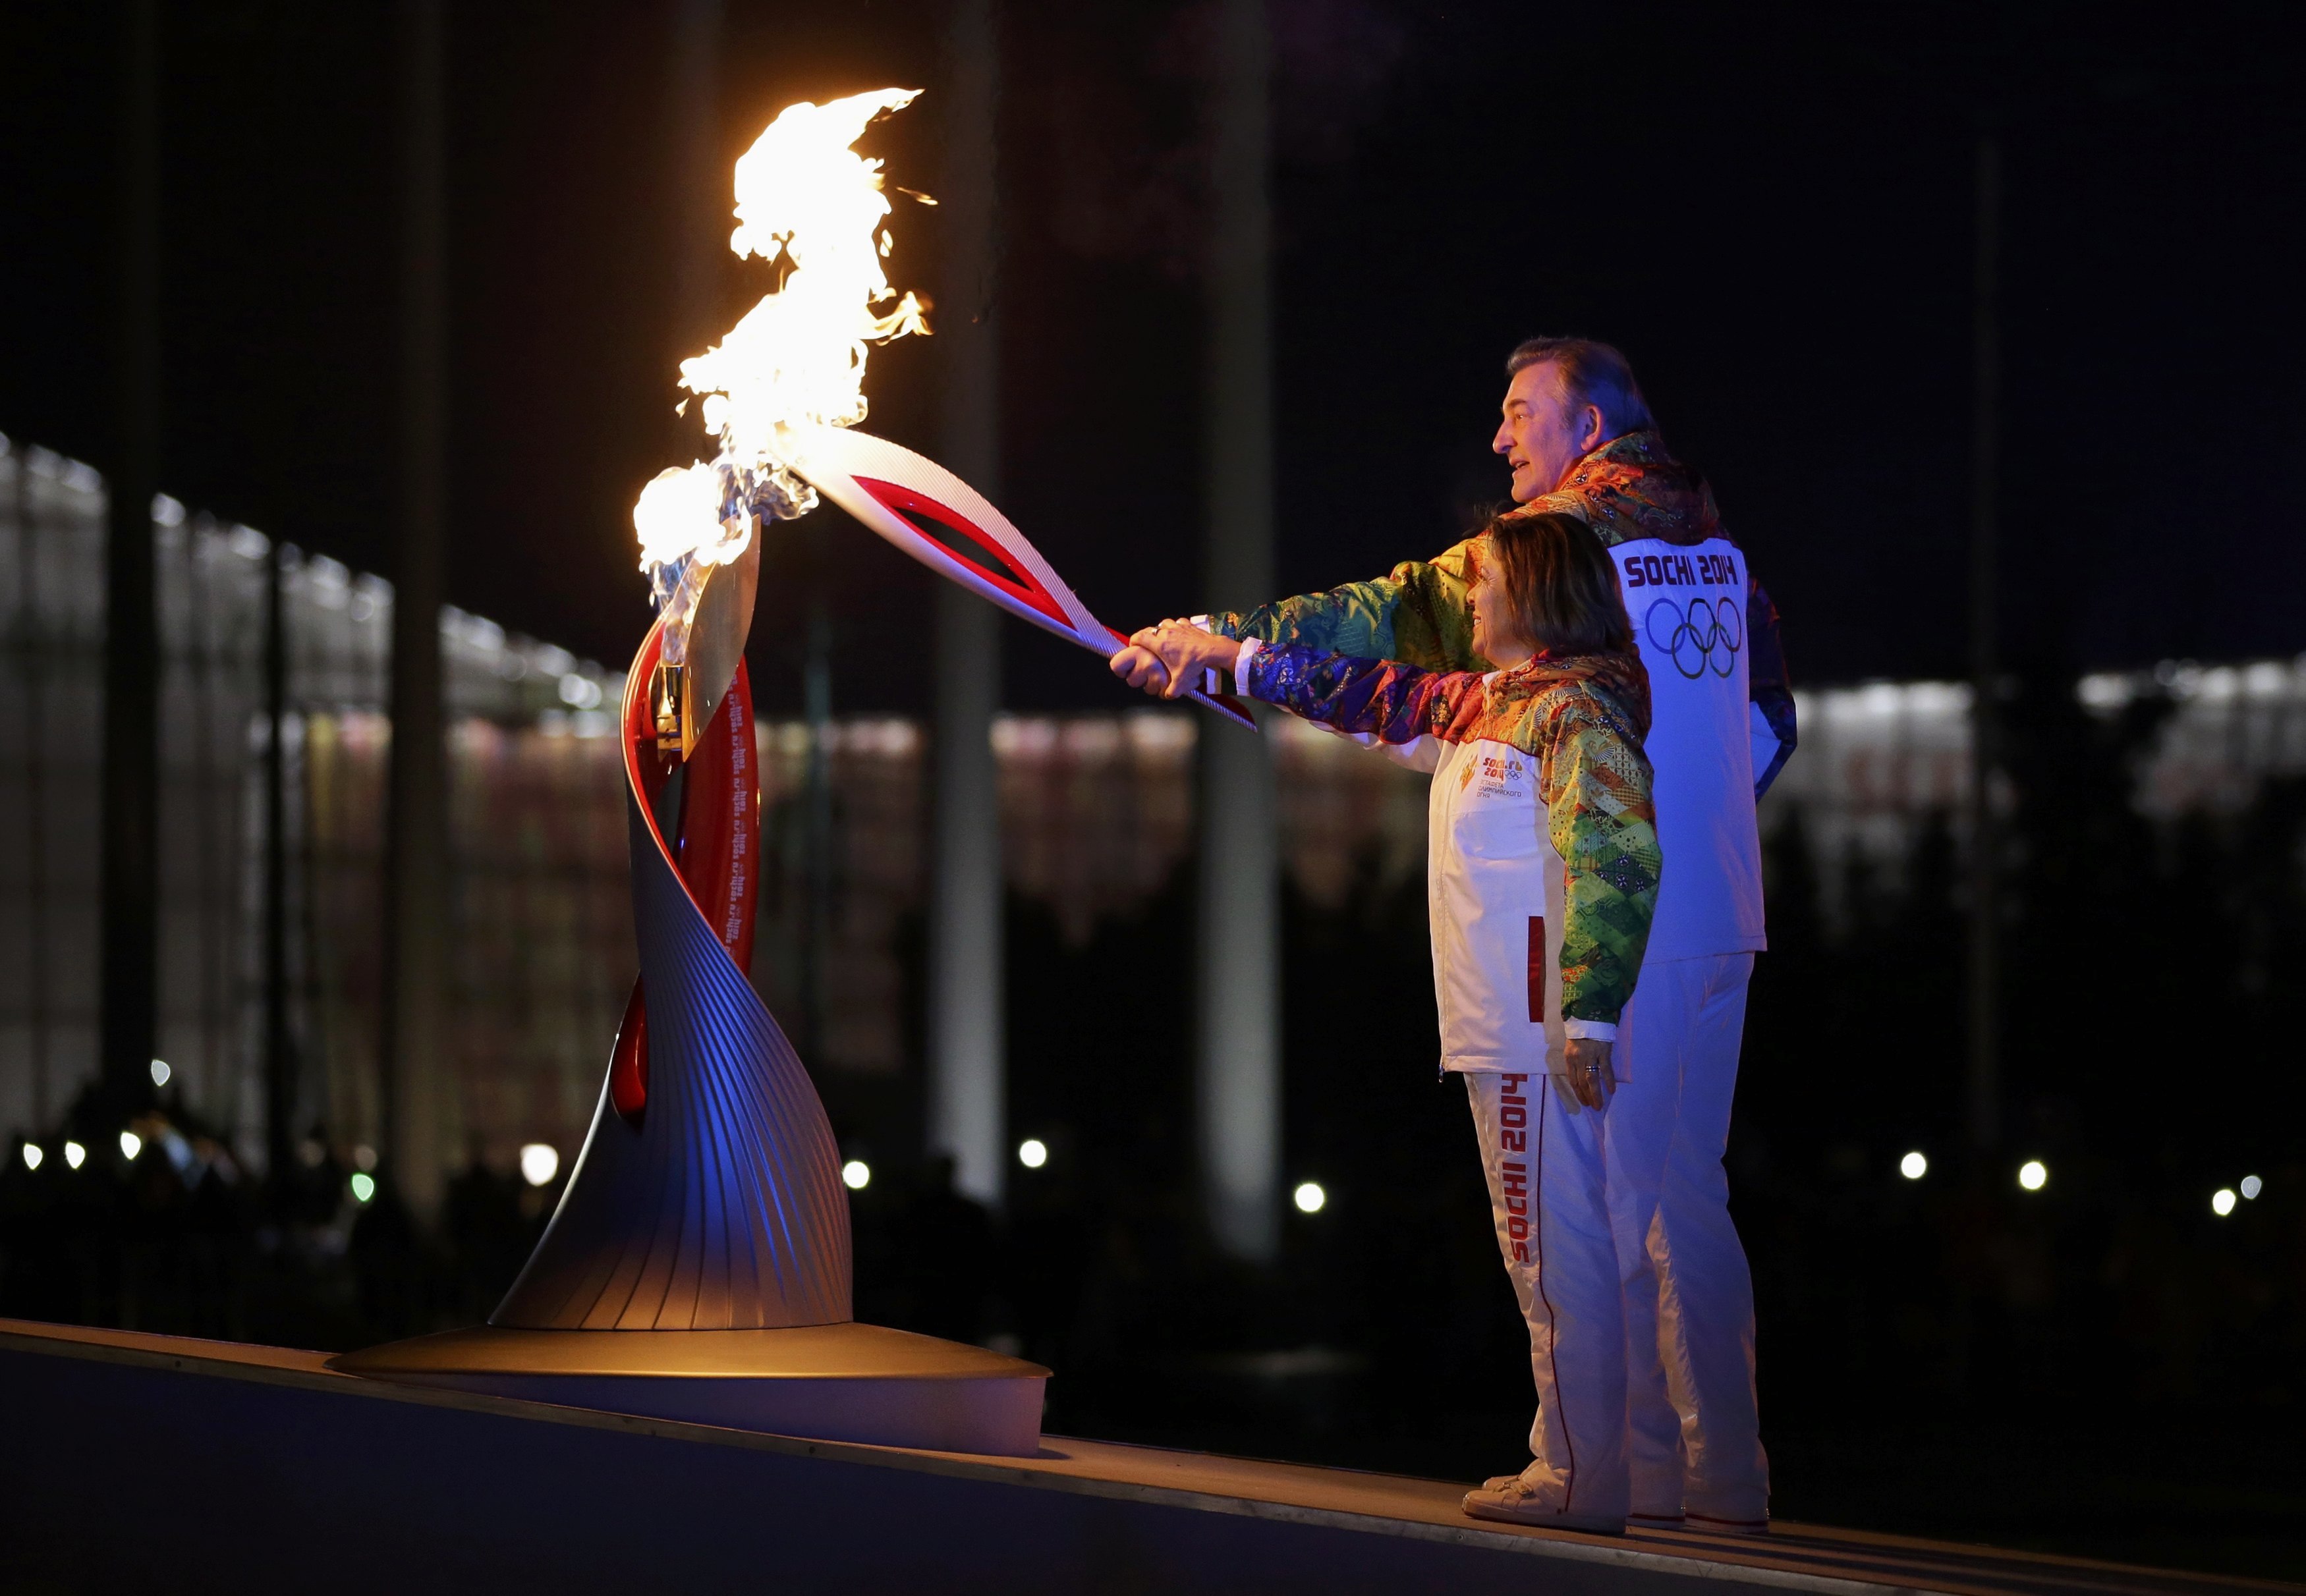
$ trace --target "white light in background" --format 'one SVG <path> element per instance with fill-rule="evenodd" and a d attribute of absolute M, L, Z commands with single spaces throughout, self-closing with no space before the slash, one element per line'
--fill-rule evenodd
<path fill-rule="evenodd" d="M 2240 1195 L 2248 1199 L 2255 1199 L 2263 1190 L 2263 1182 L 2256 1174 L 2248 1174 L 2239 1183 Z"/>
<path fill-rule="evenodd" d="M 355 1166 L 361 1171 L 372 1173 L 378 1165 L 378 1154 L 372 1147 L 362 1143 L 354 1148 L 353 1156 Z"/>
<path fill-rule="evenodd" d="M 119 1144 L 123 1156 L 132 1161 L 138 1157 L 143 1147 L 143 1139 L 134 1131 L 124 1130 L 120 1134 Z"/>
<path fill-rule="evenodd" d="M 1910 1181 L 1918 1181 L 1927 1173 L 1928 1160 L 1922 1152 L 1917 1150 L 1909 1152 L 1902 1156 L 1899 1165 L 1899 1171 L 1903 1177 Z"/>
<path fill-rule="evenodd" d="M 86 1157 L 86 1148 L 75 1140 L 67 1140 L 63 1147 L 67 1166 L 75 1171 L 81 1166 Z"/>
<path fill-rule="evenodd" d="M 2210 1206 L 2214 1214 L 2221 1217 L 2230 1216 L 2236 1207 L 2237 1196 L 2233 1190 L 2222 1188 L 2214 1193 L 2210 1200 Z"/>
<path fill-rule="evenodd" d="M 1325 1207 L 1327 1199 L 1325 1190 L 1318 1182 L 1305 1182 L 1296 1187 L 1293 1194 L 1294 1205 L 1302 1212 L 1309 1215 L 1320 1212 Z"/>
<path fill-rule="evenodd" d="M 173 1071 L 166 1061 L 156 1058 L 149 1063 L 149 1072 L 155 1087 L 165 1087 L 171 1078 Z"/>
<path fill-rule="evenodd" d="M 843 1165 L 841 1172 L 843 1183 L 851 1191 L 861 1191 L 868 1185 L 871 1178 L 871 1172 L 868 1165 L 861 1160 L 851 1159 Z"/>
<path fill-rule="evenodd" d="M 2028 1160 L 2020 1167 L 2017 1178 L 2021 1188 L 2029 1191 L 2038 1191 L 2046 1186 L 2048 1177 L 2046 1166 L 2041 1160 Z"/>
<path fill-rule="evenodd" d="M 542 1187 L 551 1182 L 558 1173 L 560 1161 L 556 1149 L 549 1145 L 539 1142 L 525 1144 L 519 1151 L 519 1166 L 524 1178 L 531 1187 Z"/>
<path fill-rule="evenodd" d="M 365 1173 L 355 1173 L 349 1179 L 349 1188 L 357 1204 L 366 1205 L 373 1199 L 376 1190 L 376 1183 L 372 1176 Z"/>
<path fill-rule="evenodd" d="M 44 1156 L 43 1150 L 38 1144 L 27 1141 L 21 1148 L 24 1164 L 29 1170 L 37 1170 L 43 1161 Z"/>
<path fill-rule="evenodd" d="M 1048 1150 L 1045 1143 L 1037 1139 L 1027 1139 L 1020 1144 L 1018 1150 L 1019 1160 L 1026 1168 L 1039 1169 L 1046 1164 L 1048 1157 Z"/>
<path fill-rule="evenodd" d="M 603 700 L 603 693 L 600 685 L 579 674 L 571 672 L 562 675 L 557 687 L 559 696 L 565 704 L 578 709 L 590 709 L 598 707 Z"/>

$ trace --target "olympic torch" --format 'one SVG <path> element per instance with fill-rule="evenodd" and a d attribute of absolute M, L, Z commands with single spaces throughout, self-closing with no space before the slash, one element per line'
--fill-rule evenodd
<path fill-rule="evenodd" d="M 886 440 L 851 430 L 816 426 L 790 426 L 778 430 L 779 449 L 794 472 L 875 533 L 923 565 L 1028 622 L 1108 659 L 1127 644 L 1127 637 L 1097 619 L 1031 543 L 999 510 L 959 477 L 937 463 Z M 1232 696 L 1195 690 L 1187 696 L 1253 731 L 1257 723 Z"/>

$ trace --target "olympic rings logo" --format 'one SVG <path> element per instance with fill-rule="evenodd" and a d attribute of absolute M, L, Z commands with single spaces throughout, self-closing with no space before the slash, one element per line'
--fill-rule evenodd
<path fill-rule="evenodd" d="M 1742 642 L 1743 617 L 1736 597 L 1710 600 L 1701 596 L 1690 600 L 1686 611 L 1670 598 L 1658 598 L 1645 612 L 1644 626 L 1652 647 L 1670 657 L 1681 675 L 1694 681 L 1710 671 L 1717 677 L 1727 678 L 1732 673 Z"/>

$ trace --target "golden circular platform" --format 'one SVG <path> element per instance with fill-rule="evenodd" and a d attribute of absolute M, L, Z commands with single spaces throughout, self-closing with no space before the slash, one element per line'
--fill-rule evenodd
<path fill-rule="evenodd" d="M 882 1327 L 846 1322 L 775 1329 L 680 1330 L 548 1330 L 482 1326 L 430 1335 L 336 1356 L 328 1366 L 360 1377 L 805 1438 L 976 1454 L 1031 1455 L 1038 1450 L 1046 1368 L 992 1351 Z"/>

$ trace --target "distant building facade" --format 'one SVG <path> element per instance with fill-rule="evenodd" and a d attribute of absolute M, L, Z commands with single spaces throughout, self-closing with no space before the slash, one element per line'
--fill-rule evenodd
<path fill-rule="evenodd" d="M 583 1139 L 633 971 L 623 791 L 612 729 L 618 674 L 449 610 L 441 619 L 451 720 L 453 1093 L 445 1144 L 509 1168 L 521 1144 L 542 1140 L 571 1157 Z M 98 746 L 103 628 L 104 488 L 90 467 L 18 443 L 0 446 L 0 632 L 7 640 L 0 706 L 0 1138 L 52 1131 L 96 1071 Z M 269 540 L 157 501 L 164 640 L 161 1048 L 174 1100 L 252 1162 L 261 1158 L 267 705 L 263 670 Z M 376 1063 L 390 585 L 285 549 L 287 1002 L 298 1062 L 298 1138 L 322 1136 L 348 1160 L 381 1137 Z M 811 1066 L 846 1076 L 894 1078 L 910 1071 L 904 943 L 928 892 L 925 737 L 910 719 L 836 720 L 822 732 L 833 798 L 830 868 L 810 868 L 810 727 L 796 721 L 760 724 L 765 854 L 755 981 L 789 1029 L 817 1037 Z M 998 717 L 994 727 L 1008 891 L 1041 905 L 1074 942 L 1170 887 L 1192 850 L 1194 713 L 1151 707 L 1115 714 Z M 1848 866 L 1858 859 L 1893 876 L 1925 824 L 1957 825 L 1969 760 L 1967 687 L 1911 681 L 1799 693 L 1801 746 L 1762 807 L 1765 834 L 1799 817 L 1830 921 Z M 2269 776 L 2306 774 L 2306 660 L 2087 676 L 2076 687 L 2082 708 L 2104 716 L 2153 697 L 2168 708 L 2136 771 L 2136 803 L 2153 818 L 2239 808 Z M 1398 886 L 1424 864 L 1425 780 L 1303 723 L 1272 727 L 1284 869 L 1316 906 L 1342 905 L 1359 882 Z"/>
<path fill-rule="evenodd" d="M 619 682 L 598 666 L 451 610 L 441 619 L 453 769 L 451 803 L 457 890 L 451 937 L 458 1096 L 452 1147 L 482 1141 L 508 1162 L 520 1140 L 544 1139 L 574 1152 L 633 966 L 621 809 L 610 713 Z M 55 1129 L 97 1070 L 98 809 L 105 539 L 103 481 L 90 466 L 21 444 L 0 445 L 0 634 L 8 639 L 0 702 L 0 1134 Z M 249 527 L 222 525 L 162 498 L 154 503 L 163 644 L 159 1054 L 168 1068 L 163 1099 L 228 1141 L 246 1164 L 260 1161 L 266 963 L 265 755 L 271 736 L 264 668 L 271 542 Z M 286 663 L 284 724 L 287 1010 L 297 1076 L 297 1138 L 323 1134 L 344 1153 L 380 1139 L 376 1071 L 390 585 L 285 547 L 280 559 Z"/>

